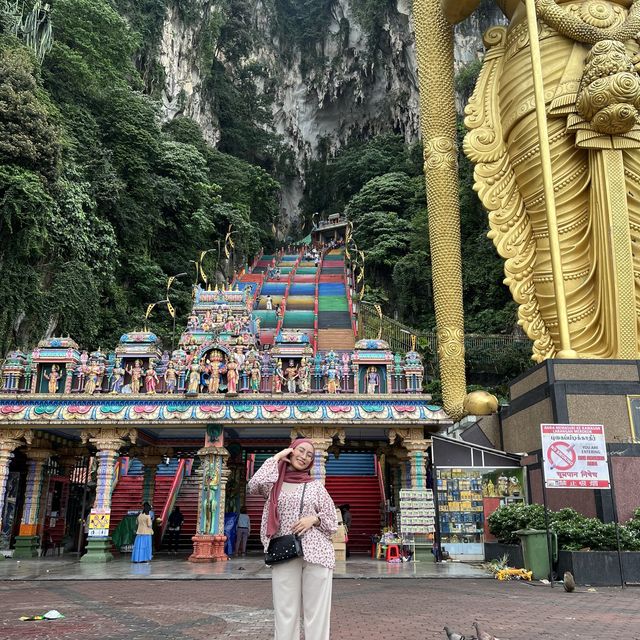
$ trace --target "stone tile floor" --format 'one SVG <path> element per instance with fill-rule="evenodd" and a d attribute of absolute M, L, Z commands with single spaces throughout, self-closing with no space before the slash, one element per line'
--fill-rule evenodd
<path fill-rule="evenodd" d="M 132 564 L 128 555 L 104 564 L 88 564 L 79 562 L 76 556 L 49 557 L 18 561 L 10 558 L 0 562 L 0 581 L 11 580 L 118 580 L 128 579 L 177 580 L 248 579 L 270 580 L 270 569 L 265 566 L 261 555 L 254 555 L 241 558 L 233 558 L 224 563 L 196 564 L 187 561 L 187 553 L 175 556 L 160 552 L 149 564 Z M 353 556 L 346 562 L 338 562 L 334 574 L 336 578 L 358 579 L 377 578 L 479 578 L 490 577 L 481 567 L 469 564 L 452 562 L 438 564 L 428 561 L 393 564 L 371 559 L 365 556 Z"/>
<path fill-rule="evenodd" d="M 623 590 L 613 588 L 590 591 L 582 588 L 571 594 L 539 584 L 470 579 L 417 579 L 383 580 L 335 580 L 332 614 L 332 640 L 445 640 L 442 628 L 446 624 L 465 633 L 471 633 L 471 623 L 475 620 L 502 640 L 640 640 L 640 592 L 631 588 Z M 273 638 L 273 619 L 270 582 L 263 580 L 167 580 L 139 581 L 111 579 L 107 580 L 49 580 L 0 582 L 0 640 L 188 640 L 204 638 L 211 640 L 235 639 L 266 640 Z M 66 616 L 58 621 L 20 622 L 19 616 L 43 613 L 54 607 Z"/>

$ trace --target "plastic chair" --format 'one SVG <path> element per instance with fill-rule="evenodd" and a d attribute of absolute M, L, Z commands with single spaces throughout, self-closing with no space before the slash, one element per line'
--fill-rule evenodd
<path fill-rule="evenodd" d="M 388 544 L 386 551 L 386 561 L 391 561 L 389 560 L 400 558 L 400 552 L 399 545 L 395 544 Z"/>

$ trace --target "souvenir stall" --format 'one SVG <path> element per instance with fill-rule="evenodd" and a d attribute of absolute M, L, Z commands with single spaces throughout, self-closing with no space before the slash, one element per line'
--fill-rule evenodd
<path fill-rule="evenodd" d="M 520 464 L 519 456 L 442 436 L 432 436 L 432 455 L 439 540 L 439 555 L 441 559 L 484 560 L 484 543 L 489 535 L 485 520 L 500 506 L 514 502 L 524 502 L 524 469 Z"/>

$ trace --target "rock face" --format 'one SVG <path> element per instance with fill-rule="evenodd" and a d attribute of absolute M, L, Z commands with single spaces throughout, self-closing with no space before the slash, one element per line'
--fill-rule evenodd
<path fill-rule="evenodd" d="M 419 135 L 419 103 L 415 46 L 410 0 L 398 0 L 389 4 L 382 23 L 373 33 L 362 25 L 357 9 L 364 0 L 335 0 L 329 7 L 330 12 L 322 39 L 292 48 L 286 35 L 276 35 L 272 25 L 277 22 L 273 0 L 247 0 L 252 18 L 251 52 L 240 61 L 231 62 L 217 57 L 226 66 L 256 64 L 267 70 L 266 79 L 255 80 L 258 91 L 268 94 L 271 107 L 271 130 L 278 134 L 294 159 L 294 176 L 284 185 L 282 201 L 283 227 L 288 227 L 296 221 L 305 181 L 305 168 L 311 160 L 330 156 L 350 140 L 367 138 L 383 132 L 396 132 L 412 143 Z M 183 23 L 174 5 L 167 10 L 160 48 L 159 62 L 164 70 L 163 117 L 167 121 L 179 114 L 191 117 L 200 124 L 208 141 L 215 145 L 220 139 L 218 120 L 211 106 L 212 96 L 207 96 L 203 88 L 204 69 L 197 53 L 198 23 L 188 26 Z M 458 69 L 483 55 L 482 32 L 503 18 L 498 10 L 491 2 L 483 2 L 481 9 L 456 29 L 455 54 Z M 210 1 L 200 0 L 204 23 L 212 10 Z"/>

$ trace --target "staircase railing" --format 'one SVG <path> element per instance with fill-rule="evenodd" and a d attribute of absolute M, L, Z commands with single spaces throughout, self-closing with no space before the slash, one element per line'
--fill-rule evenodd
<path fill-rule="evenodd" d="M 169 491 L 166 502 L 161 515 L 160 532 L 160 538 L 162 541 L 168 522 L 168 518 L 174 507 L 186 473 L 187 465 L 187 459 L 181 459 L 178 466 L 175 476 Z"/>
<path fill-rule="evenodd" d="M 383 314 L 379 314 L 373 304 L 363 301 L 359 306 L 358 338 L 380 338 L 388 342 L 392 351 L 404 353 L 413 349 L 414 338 L 421 350 L 428 352 L 429 359 L 436 367 L 439 363 L 436 332 L 426 332 L 412 328 Z M 496 354 L 500 353 L 509 347 L 521 346 L 527 349 L 530 344 L 529 339 L 523 335 L 481 334 L 466 334 L 464 340 L 466 353 L 473 352 L 478 363 L 490 365 L 495 361 Z"/>
<path fill-rule="evenodd" d="M 313 347 L 314 355 L 317 351 L 319 323 L 319 294 L 320 272 L 321 274 L 324 258 L 324 253 L 320 252 L 318 264 L 316 268 L 315 281 L 314 308 L 314 324 Z"/>
<path fill-rule="evenodd" d="M 112 478 L 111 491 L 112 496 L 119 481 L 121 476 L 122 466 L 122 458 L 118 458 L 115 464 Z"/>
<path fill-rule="evenodd" d="M 379 458 L 376 455 L 376 473 L 378 480 L 380 490 L 381 502 L 386 504 L 386 496 L 384 479 L 382 469 Z"/>

